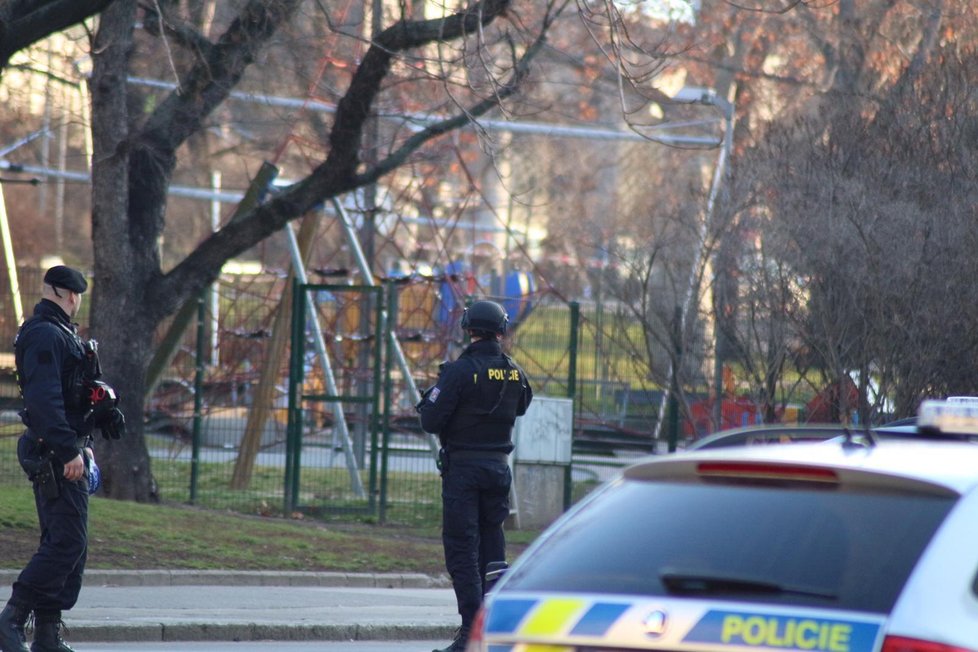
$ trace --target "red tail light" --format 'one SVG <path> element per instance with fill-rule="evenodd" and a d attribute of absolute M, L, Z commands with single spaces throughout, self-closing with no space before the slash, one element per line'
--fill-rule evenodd
<path fill-rule="evenodd" d="M 901 637 L 888 636 L 884 641 L 881 652 L 975 652 L 975 650 L 951 645 Z"/>
<path fill-rule="evenodd" d="M 485 608 L 481 607 L 477 613 L 472 623 L 466 648 L 466 652 L 482 652 L 483 648 L 485 617 Z"/>
<path fill-rule="evenodd" d="M 697 471 L 700 476 L 707 477 L 765 481 L 784 481 L 830 483 L 838 483 L 838 476 L 834 470 L 825 468 L 794 464 L 782 464 L 758 462 L 702 462 L 697 465 Z"/>

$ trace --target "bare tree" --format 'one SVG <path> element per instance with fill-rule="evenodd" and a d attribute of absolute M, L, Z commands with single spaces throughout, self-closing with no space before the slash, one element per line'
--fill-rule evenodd
<path fill-rule="evenodd" d="M 110 382 L 126 388 L 124 410 L 139 415 L 152 336 L 160 322 L 214 280 L 227 259 L 240 254 L 328 199 L 374 183 L 412 161 L 427 144 L 445 134 L 475 124 L 481 115 L 507 105 L 522 87 L 559 21 L 574 5 L 567 1 L 513 3 L 509 0 L 476 0 L 438 18 L 421 19 L 406 13 L 384 17 L 382 28 L 370 37 L 348 17 L 342 21 L 322 3 L 304 3 L 297 0 L 243 0 L 224 21 L 220 33 L 210 39 L 191 18 L 181 16 L 175 3 L 147 4 L 140 21 L 140 4 L 135 0 L 117 0 L 102 13 L 93 42 L 93 234 L 95 267 L 92 330 L 103 342 Z M 331 36 L 360 46 L 345 51 L 357 55 L 327 81 L 341 90 L 331 124 L 319 124 L 322 156 L 312 164 L 311 171 L 255 207 L 238 212 L 232 220 L 185 255 L 164 266 L 157 244 L 168 220 L 167 193 L 185 146 L 210 126 L 236 86 L 255 82 L 250 74 L 275 51 L 270 46 L 286 26 L 307 22 L 312 17 L 326 25 Z M 157 498 L 145 442 L 139 434 L 108 445 L 105 453 L 106 487 L 110 497 L 145 501 Z M 154 99 L 124 83 L 136 72 L 162 61 L 174 72 L 176 90 Z M 409 114 L 378 132 L 381 139 L 366 139 L 368 124 L 401 106 L 430 117 L 416 125 Z M 156 25 L 148 35 L 158 34 L 154 59 L 141 54 L 148 36 L 133 29 L 139 23 Z M 275 84 L 290 76 L 283 72 Z"/>
<path fill-rule="evenodd" d="M 894 84 L 878 103 L 853 102 L 812 118 L 796 120 L 770 130 L 752 163 L 769 216 L 765 236 L 782 244 L 779 262 L 790 268 L 806 301 L 793 327 L 830 382 L 857 372 L 864 400 L 858 407 L 864 420 L 884 410 L 883 398 L 894 397 L 896 415 L 910 415 L 925 395 L 975 391 L 978 385 L 974 370 L 975 351 L 973 257 L 968 253 L 974 245 L 972 154 L 959 144 L 969 128 L 973 101 L 968 92 L 976 62 L 945 46 L 923 64 L 915 81 Z"/>
<path fill-rule="evenodd" d="M 813 382 L 817 388 L 853 373 L 863 385 L 861 405 L 838 406 L 843 412 L 858 408 L 863 419 L 891 408 L 883 400 L 895 396 L 899 414 L 913 410 L 922 392 L 933 392 L 955 378 L 957 388 L 966 385 L 950 360 L 973 360 L 970 343 L 949 356 L 947 334 L 907 332 L 910 321 L 922 327 L 938 313 L 945 324 L 958 322 L 932 305 L 925 314 L 916 311 L 931 296 L 948 298 L 949 287 L 968 295 L 949 280 L 962 272 L 944 267 L 940 290 L 926 279 L 936 264 L 929 256 L 938 251 L 949 254 L 956 249 L 942 228 L 929 224 L 929 216 L 938 204 L 943 215 L 958 214 L 972 182 L 966 181 L 968 150 L 950 143 L 960 143 L 968 111 L 970 56 L 964 55 L 978 34 L 967 2 L 857 2 L 846 0 L 829 7 L 812 3 L 757 4 L 723 3 L 704 10 L 695 29 L 687 29 L 688 45 L 679 56 L 704 85 L 737 73 L 739 126 L 730 201 L 720 208 L 728 234 L 719 234 L 725 254 L 714 288 L 717 323 L 729 341 L 742 377 L 758 400 L 768 401 L 786 355 L 803 369 L 815 362 L 821 377 Z M 734 58 L 735 46 L 724 37 L 734 25 L 745 56 Z M 953 219 L 947 228 L 961 243 L 971 240 Z M 922 364 L 921 357 L 942 361 L 942 371 Z M 703 47 L 720 41 L 726 48 Z"/>

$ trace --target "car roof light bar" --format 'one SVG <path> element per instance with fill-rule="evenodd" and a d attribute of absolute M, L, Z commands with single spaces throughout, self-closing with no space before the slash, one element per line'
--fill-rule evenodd
<path fill-rule="evenodd" d="M 978 397 L 955 396 L 944 400 L 925 400 L 921 403 L 918 413 L 917 425 L 919 430 L 930 430 L 948 434 L 973 435 L 978 435 Z"/>

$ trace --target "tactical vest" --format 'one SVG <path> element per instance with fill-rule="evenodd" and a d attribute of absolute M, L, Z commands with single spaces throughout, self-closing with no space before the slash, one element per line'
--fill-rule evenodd
<path fill-rule="evenodd" d="M 23 396 L 24 365 L 23 350 L 16 345 L 24 335 L 46 323 L 53 324 L 62 335 L 70 355 L 61 361 L 62 365 L 61 374 L 62 394 L 65 404 L 66 413 L 70 415 L 82 415 L 90 409 L 87 387 L 102 374 L 97 352 L 97 342 L 93 340 L 84 341 L 72 326 L 67 325 L 53 317 L 44 315 L 33 315 L 25 321 L 15 337 L 14 344 L 16 373 L 18 386 Z"/>
<path fill-rule="evenodd" d="M 459 374 L 462 384 L 459 403 L 444 430 L 444 444 L 450 449 L 478 449 L 508 452 L 512 450 L 511 433 L 525 389 L 526 381 L 524 372 L 512 359 L 504 355 L 490 357 L 474 356 L 461 356 L 455 363 L 463 366 L 464 371 Z"/>

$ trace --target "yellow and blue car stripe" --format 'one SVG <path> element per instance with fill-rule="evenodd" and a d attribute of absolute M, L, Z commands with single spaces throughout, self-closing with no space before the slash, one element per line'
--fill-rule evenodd
<path fill-rule="evenodd" d="M 673 613 L 687 612 L 673 624 L 670 639 L 682 647 L 739 650 L 773 650 L 781 652 L 870 652 L 877 648 L 884 618 L 817 610 L 717 608 L 698 609 L 692 619 L 687 609 L 675 609 Z M 650 603 L 641 599 L 559 595 L 506 597 L 500 595 L 491 601 L 486 617 L 484 630 L 488 652 L 573 652 L 578 645 L 594 645 L 596 641 L 614 644 L 618 641 L 607 638 L 614 628 L 616 637 L 626 630 L 632 640 L 643 639 L 651 645 L 654 638 L 650 635 L 644 615 L 651 610 Z"/>

